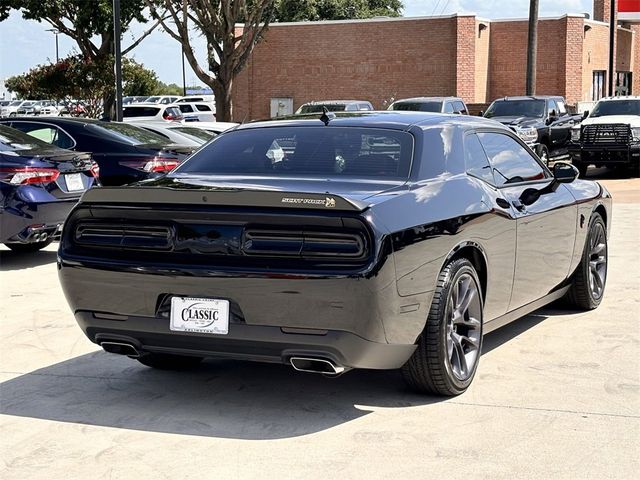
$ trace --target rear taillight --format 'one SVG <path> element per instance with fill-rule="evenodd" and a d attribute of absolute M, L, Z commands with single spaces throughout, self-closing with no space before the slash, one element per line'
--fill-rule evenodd
<path fill-rule="evenodd" d="M 99 165 L 95 162 L 93 162 L 91 167 L 90 170 L 91 173 L 93 177 L 98 178 L 99 176 L 99 170 L 100 172 Z"/>
<path fill-rule="evenodd" d="M 179 121 L 183 120 L 184 116 L 182 115 L 174 115 L 169 113 L 165 111 L 163 114 L 163 118 L 166 120 L 171 121 Z"/>
<path fill-rule="evenodd" d="M 154 157 L 150 159 L 143 159 L 123 161 L 119 162 L 121 165 L 147 172 L 160 173 L 168 172 L 174 169 L 179 164 L 179 160 L 177 158 L 165 157 Z"/>
<path fill-rule="evenodd" d="M 59 177 L 60 173 L 58 170 L 46 168 L 30 167 L 20 167 L 16 168 L 0 168 L 0 180 L 4 182 L 16 185 L 37 184 L 49 183 L 54 181 Z"/>

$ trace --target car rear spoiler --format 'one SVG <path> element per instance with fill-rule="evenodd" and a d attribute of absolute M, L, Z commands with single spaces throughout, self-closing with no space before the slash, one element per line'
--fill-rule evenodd
<path fill-rule="evenodd" d="M 209 205 L 251 207 L 287 208 L 346 211 L 360 212 L 366 210 L 370 204 L 364 202 L 329 193 L 323 194 L 274 191 L 236 188 L 211 188 L 205 187 L 185 189 L 158 187 L 131 186 L 129 187 L 105 187 L 93 188 L 85 192 L 81 200 L 81 204 L 109 204 L 113 205 L 130 204 L 163 204 L 186 205 Z"/>

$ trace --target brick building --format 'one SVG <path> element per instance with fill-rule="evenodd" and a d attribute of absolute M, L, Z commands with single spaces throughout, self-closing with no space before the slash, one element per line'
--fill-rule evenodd
<path fill-rule="evenodd" d="M 234 119 L 238 121 L 270 117 L 274 104 L 298 106 L 311 100 L 352 98 L 372 101 L 375 108 L 384 108 L 394 99 L 416 96 L 459 96 L 469 103 L 487 103 L 498 97 L 525 94 L 526 49 L 528 29 L 527 20 L 489 20 L 470 15 L 290 23 L 272 24 L 263 41 L 256 47 L 245 68 L 233 84 Z M 538 27 L 537 93 L 564 95 L 570 104 L 598 99 L 606 93 L 608 58 L 610 0 L 595 0 L 593 20 L 581 15 L 568 14 L 557 18 L 541 18 Z M 621 23 L 616 30 L 616 80 L 619 90 L 640 94 L 640 25 Z"/>

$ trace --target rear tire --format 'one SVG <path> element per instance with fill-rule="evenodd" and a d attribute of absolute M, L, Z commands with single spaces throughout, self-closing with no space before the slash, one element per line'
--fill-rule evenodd
<path fill-rule="evenodd" d="M 463 393 L 471 383 L 476 371 L 481 352 L 482 342 L 482 293 L 477 274 L 472 264 L 467 259 L 461 258 L 452 261 L 443 269 L 438 278 L 437 286 L 424 330 L 419 338 L 417 347 L 413 355 L 402 368 L 402 376 L 409 387 L 421 393 L 428 393 L 451 396 Z"/>
<path fill-rule="evenodd" d="M 175 354 L 153 353 L 143 353 L 140 357 L 136 358 L 142 364 L 149 367 L 162 370 L 187 370 L 197 367 L 203 359 L 202 357 L 177 355 Z"/>
<path fill-rule="evenodd" d="M 49 239 L 41 242 L 25 243 L 4 243 L 8 248 L 17 253 L 32 253 L 40 250 L 46 247 L 52 243 L 53 239 Z"/>
<path fill-rule="evenodd" d="M 608 256 L 607 233 L 605 224 L 600 214 L 594 213 L 590 220 L 588 233 L 580 263 L 573 275 L 571 287 L 566 295 L 567 302 L 572 306 L 581 310 L 592 310 L 598 307 L 603 297 L 606 283 Z"/>

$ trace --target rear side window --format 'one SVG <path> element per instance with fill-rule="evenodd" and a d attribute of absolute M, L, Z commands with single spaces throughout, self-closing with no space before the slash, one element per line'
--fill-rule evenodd
<path fill-rule="evenodd" d="M 155 107 L 124 107 L 123 112 L 123 118 L 140 117 L 152 117 L 157 115 L 161 108 Z"/>
<path fill-rule="evenodd" d="M 453 103 L 451 102 L 445 102 L 444 109 L 444 113 L 454 113 L 455 109 L 454 111 Z"/>
<path fill-rule="evenodd" d="M 52 125 L 45 125 L 36 123 L 24 122 L 13 122 L 12 127 L 20 130 L 41 141 L 63 148 L 70 149 L 75 146 L 75 141 L 67 134 L 58 128 Z"/>
<path fill-rule="evenodd" d="M 493 173 L 486 154 L 476 134 L 467 134 L 464 139 L 465 161 L 466 169 L 467 173 L 492 185 L 495 185 Z"/>
<path fill-rule="evenodd" d="M 176 174 L 268 175 L 275 176 L 301 175 L 322 178 L 335 176 L 397 178 L 408 178 L 413 155 L 413 136 L 407 132 L 372 128 L 282 127 L 272 127 L 232 131 L 219 137 L 200 150 L 177 170 Z"/>
<path fill-rule="evenodd" d="M 185 104 L 183 105 L 179 105 L 179 110 L 183 113 L 192 113 L 194 110 L 191 104 Z"/>
<path fill-rule="evenodd" d="M 197 104 L 196 107 L 198 111 L 203 111 L 210 112 L 212 111 L 210 107 L 208 105 L 202 104 Z"/>
<path fill-rule="evenodd" d="M 402 111 L 414 111 L 435 112 L 440 113 L 442 106 L 442 102 L 437 102 L 401 102 L 392 104 L 389 110 Z"/>
<path fill-rule="evenodd" d="M 493 176 L 497 185 L 499 186 L 529 181 L 542 180 L 547 178 L 547 173 L 528 151 L 514 139 L 508 135 L 500 133 L 489 132 L 477 134 L 489 160 L 493 171 Z"/>

